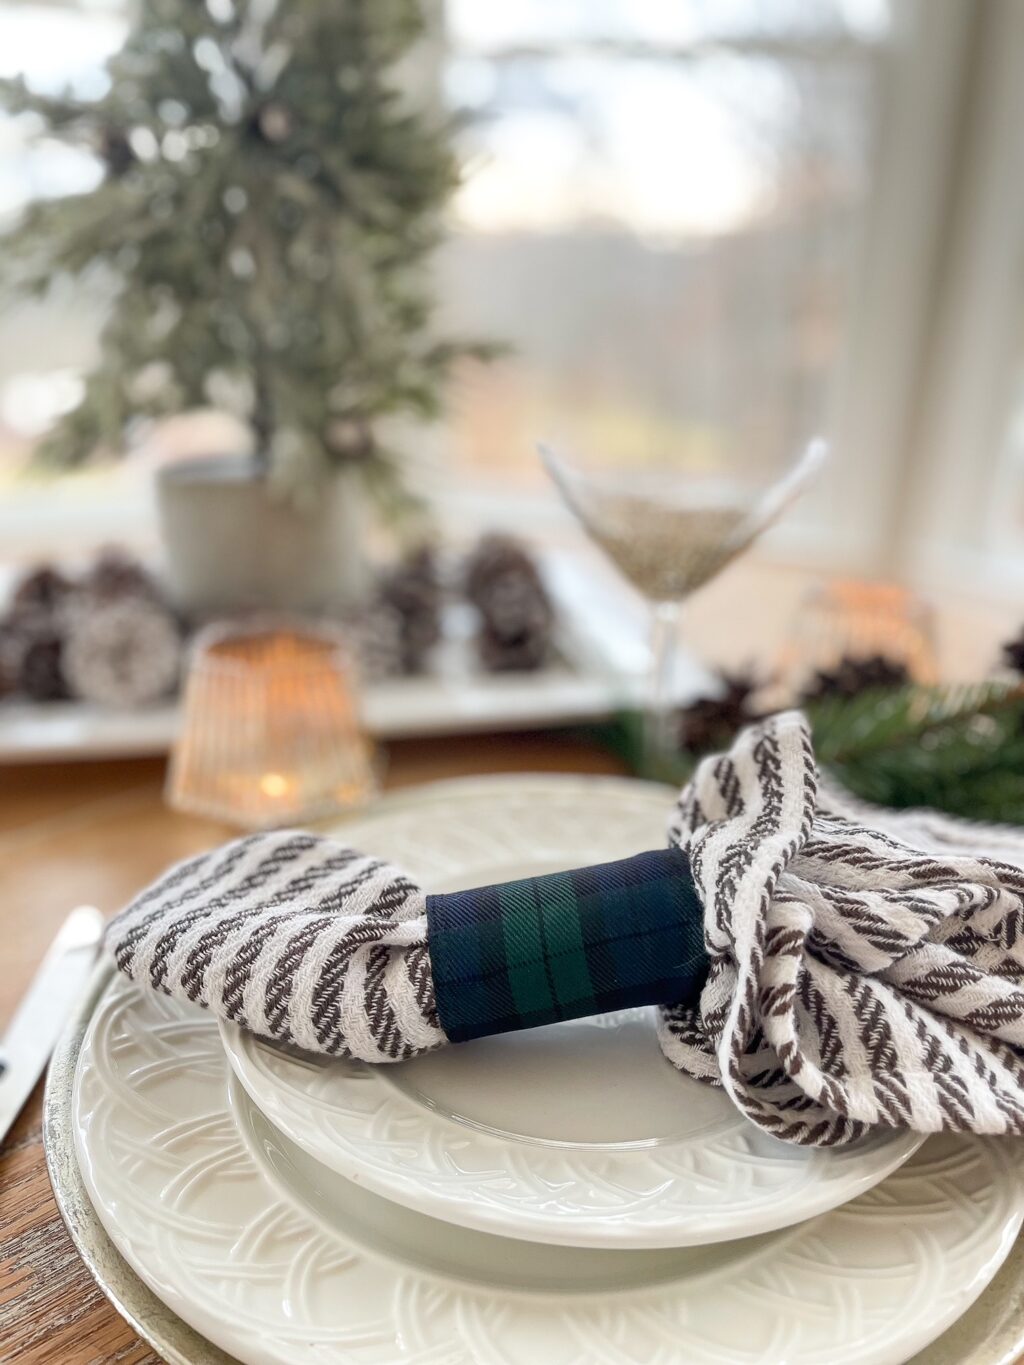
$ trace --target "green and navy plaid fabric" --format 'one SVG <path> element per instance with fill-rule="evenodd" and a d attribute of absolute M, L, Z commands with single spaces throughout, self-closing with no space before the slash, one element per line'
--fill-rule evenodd
<path fill-rule="evenodd" d="M 677 847 L 638 854 L 625 860 L 453 893 L 427 896 L 428 942 L 440 1026 L 449 1040 L 455 1042 L 638 1005 L 696 1001 L 707 972 L 702 906 L 695 891 L 688 858 Z"/>

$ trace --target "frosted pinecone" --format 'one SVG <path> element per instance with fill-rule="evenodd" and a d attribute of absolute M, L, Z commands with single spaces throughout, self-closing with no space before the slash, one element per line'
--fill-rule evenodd
<path fill-rule="evenodd" d="M 402 620 L 398 613 L 378 600 L 370 606 L 356 625 L 354 633 L 361 672 L 366 679 L 373 681 L 401 676 L 404 670 L 403 665 Z"/>
<path fill-rule="evenodd" d="M 96 602 L 111 602 L 128 597 L 140 597 L 157 602 L 163 602 L 163 593 L 157 580 L 139 560 L 117 548 L 107 548 L 101 552 L 78 586 L 78 593 Z"/>
<path fill-rule="evenodd" d="M 68 694 L 63 672 L 64 611 L 25 605 L 22 598 L 22 605 L 12 605 L 0 622 L 0 694 L 19 694 L 33 701 L 51 701 L 65 699 Z"/>
<path fill-rule="evenodd" d="M 64 664 L 65 639 L 62 630 L 51 624 L 23 636 L 17 671 L 17 690 L 30 700 L 44 702 L 65 700 L 70 696 Z"/>
<path fill-rule="evenodd" d="M 523 672 L 534 671 L 544 666 L 550 659 L 550 639 L 547 632 L 534 632 L 526 630 L 513 635 L 497 635 L 483 626 L 477 635 L 477 652 L 482 666 L 488 672 Z"/>
<path fill-rule="evenodd" d="M 26 572 L 16 583 L 9 604 L 12 613 L 19 615 L 28 612 L 38 612 L 53 613 L 64 608 L 75 588 L 75 583 L 54 565 L 44 563 Z"/>
<path fill-rule="evenodd" d="M 174 617 L 160 605 L 137 595 L 111 601 L 81 606 L 70 623 L 64 653 L 63 669 L 71 692 L 80 699 L 120 709 L 128 709 L 153 703 L 168 695 L 177 683 L 181 664 L 182 642 Z"/>
<path fill-rule="evenodd" d="M 383 616 L 391 615 L 398 621 L 400 658 L 398 672 L 406 675 L 424 672 L 431 651 L 441 638 L 441 611 L 443 592 L 434 552 L 427 546 L 409 555 L 399 564 L 385 573 L 381 579 L 371 613 Z"/>
<path fill-rule="evenodd" d="M 0 622 L 0 700 L 17 692 L 21 655 L 20 643 L 11 637 L 4 622 Z"/>
<path fill-rule="evenodd" d="M 477 637 L 478 655 L 487 671 L 529 671 L 543 666 L 550 654 L 554 623 L 553 606 L 534 558 L 522 543 L 509 536 L 493 534 L 483 537 L 467 559 L 464 575 L 466 596 L 479 613 L 480 620 Z"/>
<path fill-rule="evenodd" d="M 0 697 L 7 696 L 20 690 L 20 675 L 21 663 L 27 641 L 20 624 L 22 614 L 10 609 L 0 620 Z"/>

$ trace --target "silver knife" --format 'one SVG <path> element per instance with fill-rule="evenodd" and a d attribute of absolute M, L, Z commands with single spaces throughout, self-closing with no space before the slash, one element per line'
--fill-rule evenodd
<path fill-rule="evenodd" d="M 98 952 L 104 922 L 99 910 L 83 905 L 75 909 L 65 920 L 16 1011 L 0 1044 L 0 1143 L 5 1136 L 31 1093 L 90 974 Z"/>

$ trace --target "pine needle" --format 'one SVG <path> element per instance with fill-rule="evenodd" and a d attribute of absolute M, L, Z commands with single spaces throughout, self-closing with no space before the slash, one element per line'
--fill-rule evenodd
<path fill-rule="evenodd" d="M 936 689 L 917 686 L 870 691 L 853 698 L 829 697 L 806 707 L 819 763 L 853 794 L 871 802 L 895 808 L 928 807 L 975 820 L 1024 824 L 1024 685 L 989 681 Z M 668 754 L 654 766 L 644 763 L 639 713 L 622 714 L 602 736 L 633 770 L 646 777 L 681 785 L 691 774 L 697 759 L 688 753 Z"/>

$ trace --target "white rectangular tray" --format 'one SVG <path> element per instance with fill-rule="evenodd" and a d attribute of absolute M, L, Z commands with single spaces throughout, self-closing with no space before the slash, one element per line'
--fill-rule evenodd
<path fill-rule="evenodd" d="M 647 649 L 645 614 L 630 597 L 576 556 L 562 553 L 544 556 L 544 575 L 555 602 L 558 623 L 553 664 L 534 673 L 485 675 L 473 665 L 472 622 L 466 607 L 454 606 L 446 617 L 445 639 L 430 675 L 368 683 L 361 701 L 366 730 L 377 739 L 543 728 L 605 719 L 620 709 L 642 705 L 646 687 Z M 135 711 L 117 711 L 79 702 L 29 703 L 8 701 L 0 705 L 0 763 L 159 755 L 172 747 L 181 716 L 177 702 Z M 705 670 L 683 657 L 674 688 L 680 701 L 695 694 L 708 680 Z"/>

